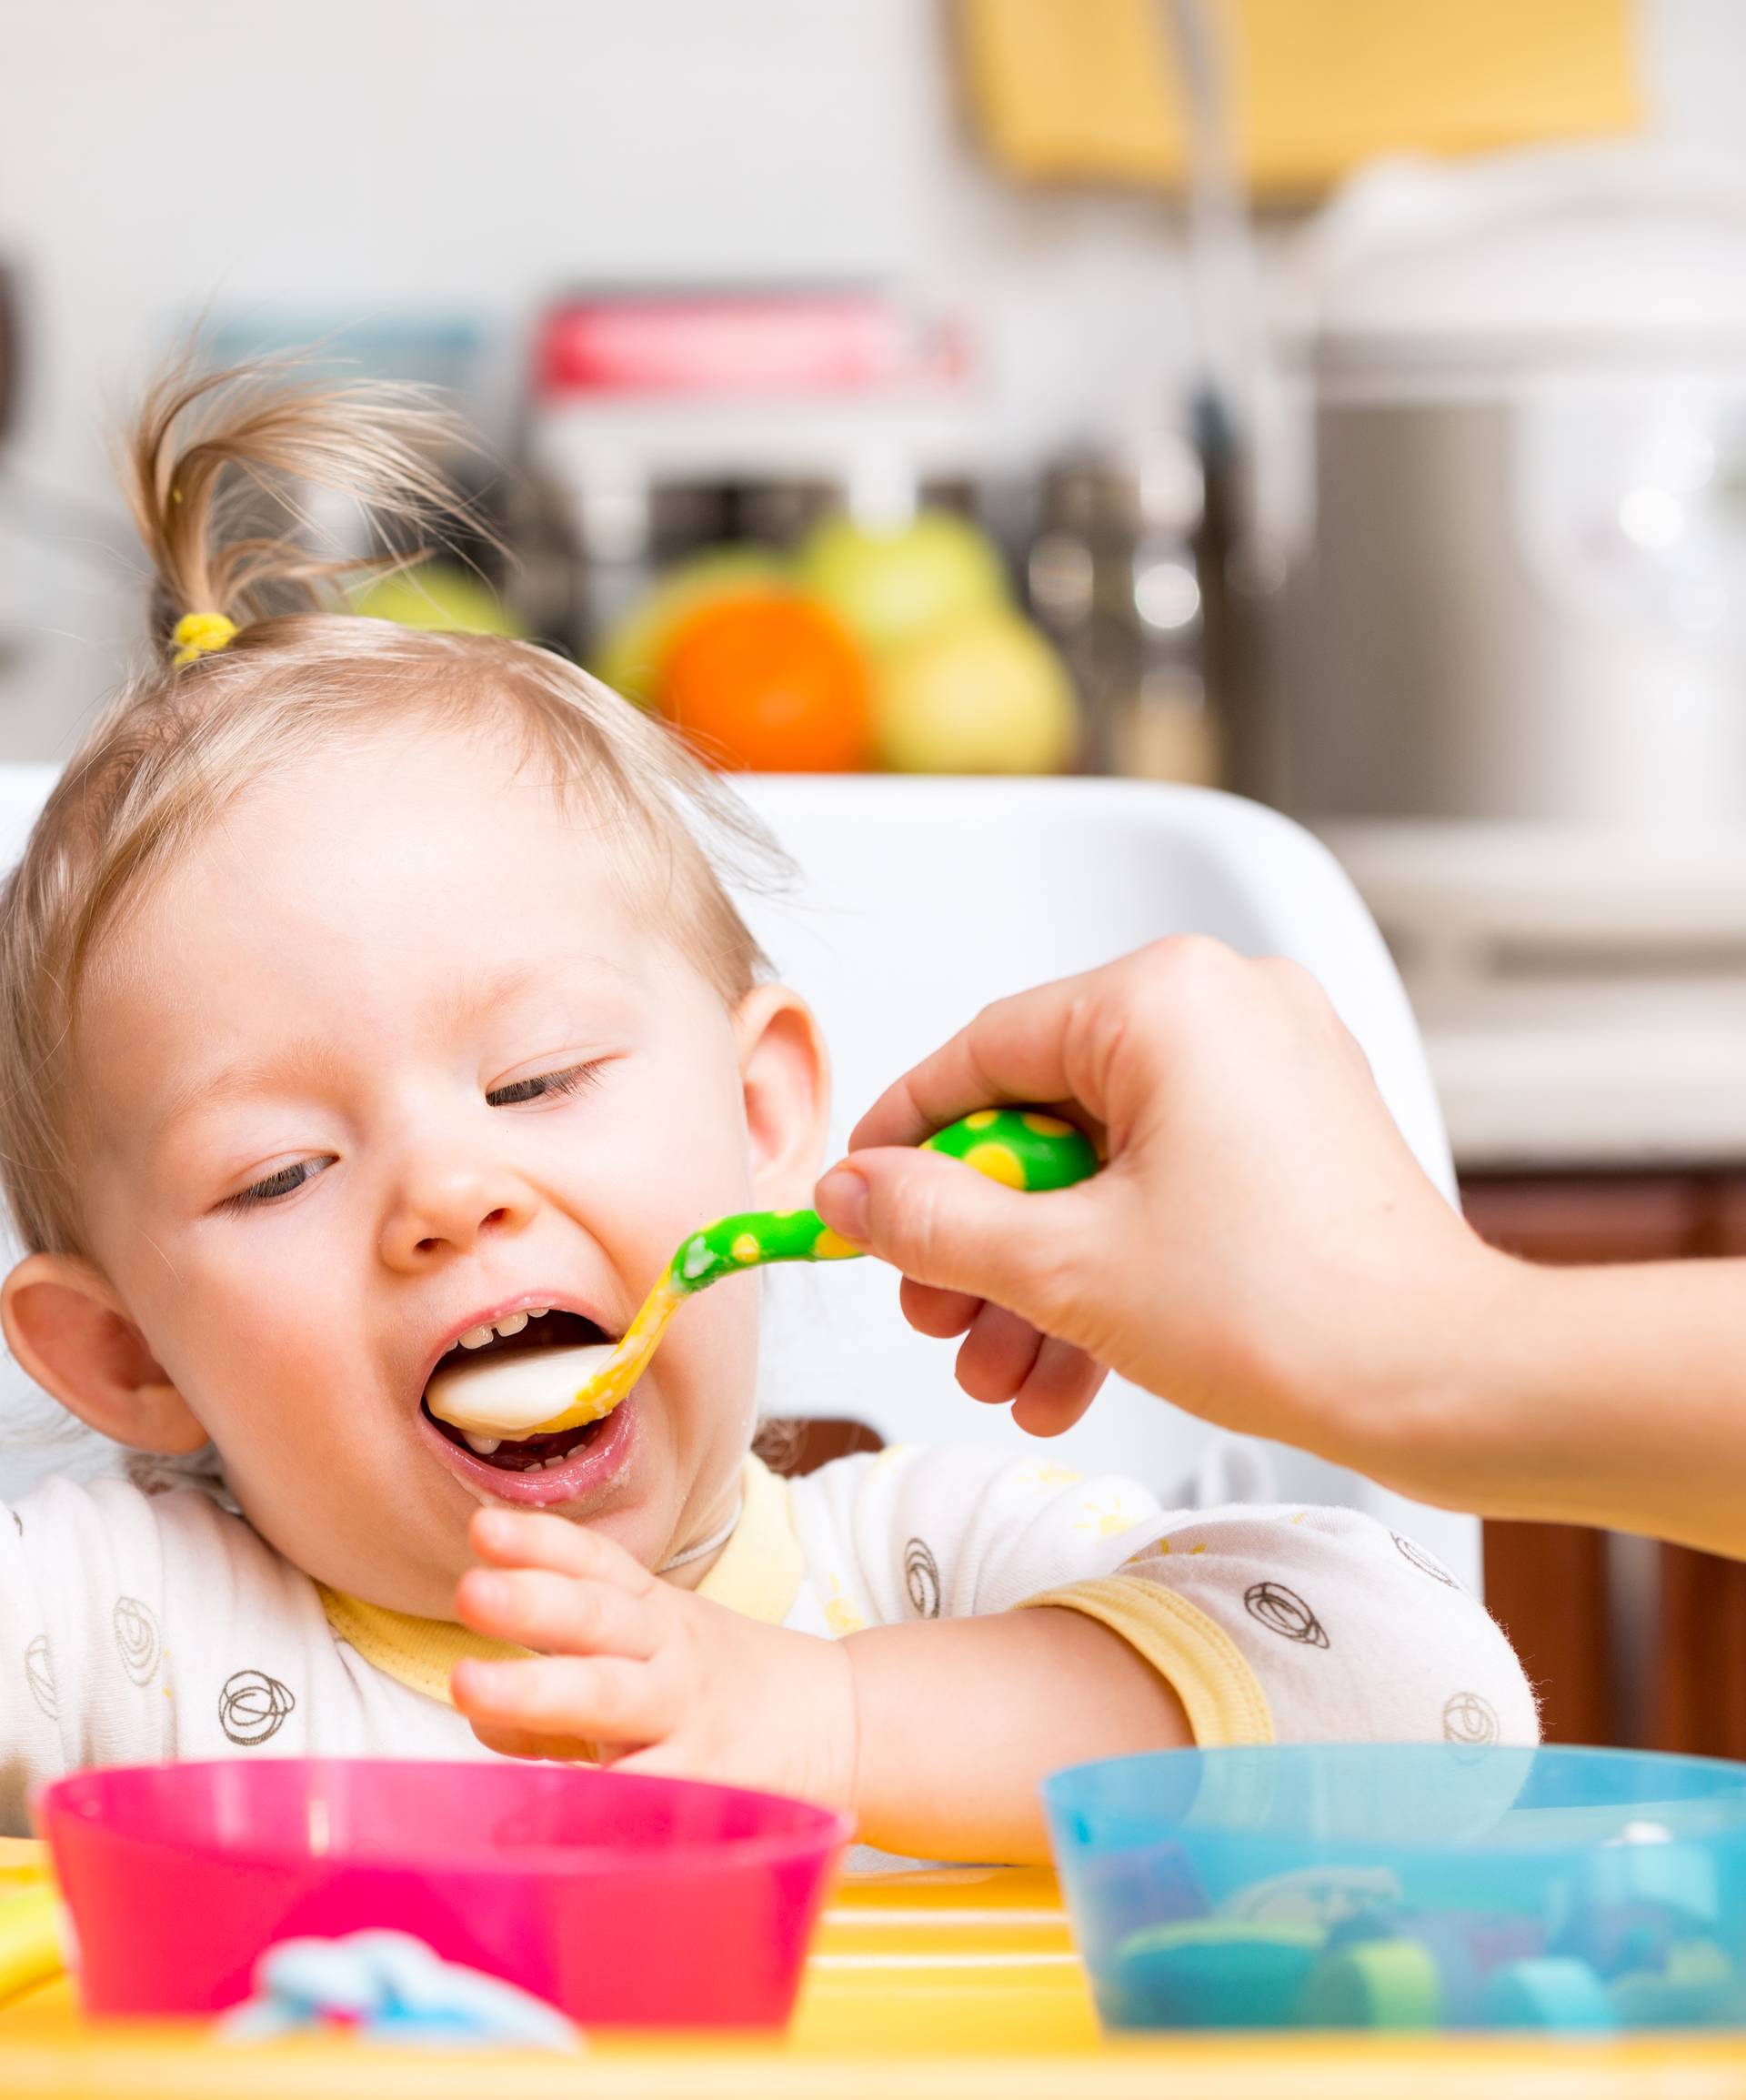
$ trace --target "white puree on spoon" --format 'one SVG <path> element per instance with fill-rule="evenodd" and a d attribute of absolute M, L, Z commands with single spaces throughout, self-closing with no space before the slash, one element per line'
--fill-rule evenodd
<path fill-rule="evenodd" d="M 615 1352 L 617 1344 L 601 1344 L 526 1350 L 447 1363 L 434 1374 L 424 1396 L 432 1415 L 462 1431 L 507 1440 L 524 1436 L 570 1408 L 577 1393 L 597 1376 Z"/>

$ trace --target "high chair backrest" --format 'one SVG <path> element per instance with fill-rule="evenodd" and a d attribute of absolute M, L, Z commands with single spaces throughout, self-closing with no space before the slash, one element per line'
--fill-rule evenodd
<path fill-rule="evenodd" d="M 1168 933 L 1209 933 L 1247 953 L 1289 956 L 1316 974 L 1367 1053 L 1383 1095 L 1414 1152 L 1438 1186 L 1453 1198 L 1450 1157 L 1417 1029 L 1390 956 L 1355 889 L 1326 849 L 1299 826 L 1260 806 L 1205 789 L 1093 779 L 1001 782 L 933 779 L 759 777 L 742 785 L 802 871 L 794 896 L 750 902 L 752 921 L 779 972 L 806 994 L 820 1015 L 834 1062 L 833 1147 L 882 1088 L 994 997 L 1102 962 Z M 1478 1581 L 1479 1529 L 1470 1518 L 1414 1506 L 1356 1475 L 1293 1452 L 1229 1436 L 1115 1381 L 1080 1424 L 1048 1446 L 1027 1438 L 1004 1413 L 969 1402 L 951 1381 L 952 1346 L 918 1338 L 901 1321 L 890 1271 L 869 1262 L 769 1271 L 764 1407 L 771 1414 L 854 1415 L 891 1441 L 996 1440 L 1079 1469 L 1124 1471 L 1165 1492 L 1204 1467 L 1199 1492 L 1273 1501 L 1310 1499 L 1363 1506 L 1410 1530 L 1468 1580 Z M 1172 1279 L 1159 1275 L 1159 1301 L 1168 1301 Z"/>
<path fill-rule="evenodd" d="M 751 919 L 778 970 L 814 1002 L 835 1064 L 834 1146 L 882 1086 L 995 996 L 1099 963 L 1169 932 L 1208 932 L 1247 952 L 1289 956 L 1317 974 L 1367 1053 L 1392 1113 L 1432 1180 L 1453 1194 L 1448 1150 L 1419 1038 L 1395 970 L 1371 919 L 1336 863 L 1304 830 L 1260 807 L 1205 790 L 1096 780 L 1003 782 L 895 779 L 760 778 L 742 785 L 801 870 L 790 895 L 748 900 Z M 768 1414 L 858 1417 L 889 1441 L 991 1440 L 1083 1470 L 1120 1470 L 1169 1494 L 1344 1502 L 1372 1510 L 1410 1529 L 1466 1580 L 1478 1581 L 1478 1528 L 1471 1519 L 1413 1506 L 1358 1476 L 1290 1452 L 1229 1436 L 1114 1381 L 1078 1428 L 1047 1447 L 1025 1437 L 1004 1414 L 969 1402 L 951 1381 L 951 1346 L 922 1341 L 902 1323 L 890 1271 L 865 1262 L 769 1272 L 763 1401 Z M 0 867 L 14 860 L 55 774 L 47 765 L 0 765 Z M 15 1491 L 55 1453 L 10 1460 L 0 1432 L 0 1495 Z M 5 1362 L 0 1424 L 29 1382 Z"/>

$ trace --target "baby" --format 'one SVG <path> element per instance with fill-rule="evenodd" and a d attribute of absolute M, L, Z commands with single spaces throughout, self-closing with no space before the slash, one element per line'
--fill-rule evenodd
<path fill-rule="evenodd" d="M 159 580 L 163 652 L 107 709 L 66 769 L 0 902 L 0 1171 L 25 1254 L 0 1293 L 6 1341 L 25 1370 L 93 1431 L 157 1462 L 211 1451 L 208 1482 L 146 1462 L 129 1478 L 51 1479 L 0 1516 L 0 1828 L 20 1828 L 32 1786 L 87 1763 L 289 1753 L 576 1757 L 787 1790 L 852 1808 L 869 1843 L 926 1856 L 1022 1861 L 1044 1856 L 1036 1782 L 1068 1762 L 1156 1747 L 1335 1737 L 1533 1741 L 1534 1701 L 1503 1636 L 1428 1554 L 1353 1512 L 1292 1507 L 1166 1511 L 1149 1489 L 969 1448 L 888 1449 L 783 1482 L 757 1461 L 757 1284 L 725 1282 L 689 1305 L 628 1401 L 588 1428 L 493 1447 L 436 1421 L 423 1395 L 457 1347 L 525 1350 L 617 1339 L 677 1241 L 721 1213 L 808 1202 L 826 1131 L 826 1056 L 807 1006 L 767 974 L 705 840 L 756 844 L 749 819 L 659 725 L 552 654 L 502 639 L 415 632 L 318 608 L 319 568 L 257 527 L 261 494 L 313 479 L 392 513 L 432 504 L 419 411 L 350 390 L 182 377 L 153 394 L 130 455 L 130 496 Z"/>

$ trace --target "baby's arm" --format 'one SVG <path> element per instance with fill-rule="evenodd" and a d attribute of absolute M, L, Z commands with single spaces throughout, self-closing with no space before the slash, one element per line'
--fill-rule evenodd
<path fill-rule="evenodd" d="M 515 1755 L 598 1755 L 630 1768 L 775 1788 L 855 1810 L 866 1841 L 896 1852 L 1021 1862 L 1047 1856 L 1036 1786 L 1044 1773 L 1075 1762 L 1164 1746 L 1324 1740 L 1533 1743 L 1538 1733 L 1533 1695 L 1507 1641 L 1479 1603 L 1415 1543 L 1352 1510 L 1239 1507 L 1181 1514 L 1103 1539 L 1073 1520 L 1115 1500 L 1119 1482 L 1035 1497 L 998 1516 L 1015 1475 L 988 1475 L 981 1505 L 967 1492 L 975 1472 L 945 1453 L 908 1490 L 958 1491 L 978 1550 L 928 1563 L 916 1619 L 861 1628 L 835 1642 L 765 1624 L 659 1582 L 609 1541 L 547 1516 L 481 1512 L 472 1539 L 486 1565 L 462 1580 L 458 1615 L 478 1632 L 539 1651 L 530 1661 L 459 1664 L 453 1694 L 485 1741 Z M 944 1594 L 967 1615 L 934 1617 Z"/>
<path fill-rule="evenodd" d="M 1126 1640 L 1074 1610 L 1043 1609 L 866 1629 L 840 1642 L 852 1667 L 858 1730 L 854 1800 L 865 1841 L 888 1850 L 931 1858 L 968 1858 L 1014 1864 L 1047 1861 L 1049 1856 L 1038 1784 L 1049 1771 L 1094 1759 L 1191 1744 L 1195 1738 L 1172 1685 Z"/>
<path fill-rule="evenodd" d="M 857 1792 L 865 1814 L 893 1850 L 1013 1860 L 1044 1856 L 1036 1783 L 1049 1770 L 1080 1760 L 1169 1745 L 1333 1740 L 1531 1743 L 1539 1739 L 1534 1695 L 1508 1641 L 1477 1600 L 1414 1541 L 1351 1509 L 1290 1506 L 1184 1512 L 1127 1539 L 1132 1550 L 1108 1573 L 1077 1576 L 994 1615 L 872 1629 L 848 1637 L 863 1723 Z M 1073 1639 L 1076 1617 L 1105 1629 L 1103 1647 Z"/>
<path fill-rule="evenodd" d="M 538 1651 L 529 1661 L 461 1663 L 455 1672 L 453 1696 L 485 1742 L 513 1755 L 597 1755 L 623 1767 L 787 1791 L 855 1811 L 863 1841 L 897 1852 L 1018 1862 L 1047 1857 L 1036 1783 L 1048 1770 L 1079 1760 L 1188 1743 L 1187 1723 L 1172 1689 L 1128 1642 L 1079 1611 L 1049 1610 L 870 1628 L 835 1641 L 766 1624 L 658 1581 L 610 1541 L 548 1516 L 490 1511 L 474 1519 L 473 1543 L 487 1566 L 468 1572 L 457 1589 L 457 1612 L 476 1631 Z"/>

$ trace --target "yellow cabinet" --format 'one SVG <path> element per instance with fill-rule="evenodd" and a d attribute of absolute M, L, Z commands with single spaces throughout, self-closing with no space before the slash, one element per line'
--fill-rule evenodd
<path fill-rule="evenodd" d="M 1637 123 L 1636 12 L 1631 0 L 1211 0 L 1223 16 L 1235 89 L 1237 135 L 1249 184 L 1276 196 L 1314 193 L 1362 160 L 1393 151 L 1477 152 L 1536 140 L 1617 133 Z M 1184 136 L 1172 62 L 1158 0 L 959 0 L 959 40 L 972 115 L 982 142 L 1003 168 L 1024 178 L 1175 186 L 1184 171 Z"/>

